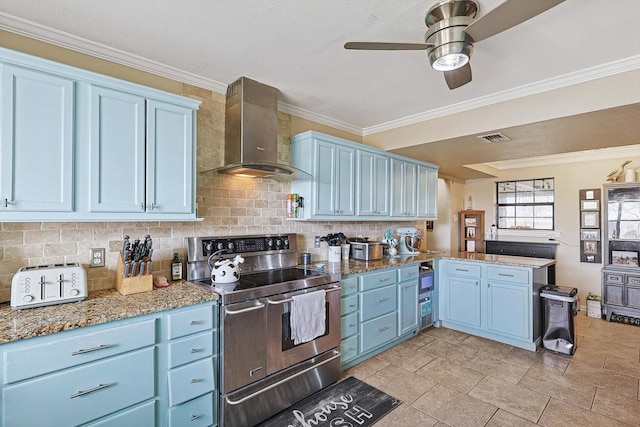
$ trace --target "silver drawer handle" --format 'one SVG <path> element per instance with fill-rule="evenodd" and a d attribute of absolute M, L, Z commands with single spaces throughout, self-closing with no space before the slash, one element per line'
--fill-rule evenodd
<path fill-rule="evenodd" d="M 111 386 L 111 384 L 99 384 L 99 385 L 90 389 L 82 391 L 78 391 L 77 393 L 71 395 L 70 398 L 72 399 L 86 395 L 94 392 L 99 390 L 107 388 Z"/>
<path fill-rule="evenodd" d="M 193 325 L 197 325 L 203 322 L 200 321 L 192 320 L 190 323 L 190 325 L 195 326 Z"/>
<path fill-rule="evenodd" d="M 499 276 L 510 277 L 514 277 L 514 275 L 510 274 L 498 273 Z"/>
<path fill-rule="evenodd" d="M 357 349 L 355 348 L 348 348 L 348 351 L 354 351 Z"/>
<path fill-rule="evenodd" d="M 204 380 L 200 379 L 191 379 L 190 383 L 191 382 L 193 384 L 198 383 Z"/>
<path fill-rule="evenodd" d="M 351 308 L 357 307 L 357 305 L 351 304 L 348 306 Z"/>
<path fill-rule="evenodd" d="M 356 327 L 356 324 L 349 324 L 348 326 L 351 328 L 352 327 Z"/>
<path fill-rule="evenodd" d="M 198 349 L 195 348 L 191 349 L 190 353 L 192 354 L 197 353 L 202 351 L 202 349 Z"/>
<path fill-rule="evenodd" d="M 378 282 L 382 283 L 391 280 L 390 278 L 386 278 L 382 279 L 378 279 Z"/>
<path fill-rule="evenodd" d="M 190 417 L 190 421 L 194 421 L 202 417 L 199 415 L 193 415 Z"/>
<path fill-rule="evenodd" d="M 391 328 L 388 326 L 386 326 L 382 328 L 377 329 L 380 331 L 378 332 L 383 332 Z"/>
<path fill-rule="evenodd" d="M 464 269 L 456 268 L 456 271 L 466 272 L 470 272 L 469 271 L 468 269 Z"/>
<path fill-rule="evenodd" d="M 82 349 L 75 351 L 70 354 L 73 356 L 88 353 L 105 349 L 112 347 L 108 344 L 104 344 L 96 347 L 91 348 L 87 349 Z"/>
<path fill-rule="evenodd" d="M 380 298 L 379 297 L 378 302 L 382 303 L 380 302 L 384 302 L 390 299 L 387 297 L 384 298 Z"/>

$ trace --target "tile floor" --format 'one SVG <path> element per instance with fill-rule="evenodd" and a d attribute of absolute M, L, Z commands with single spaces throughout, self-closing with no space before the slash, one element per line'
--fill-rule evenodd
<path fill-rule="evenodd" d="M 580 311 L 575 322 L 578 346 L 573 357 L 542 350 L 532 352 L 445 328 L 429 328 L 411 339 L 343 372 L 341 377 L 354 376 L 403 401 L 401 405 L 377 423 L 375 427 L 418 426 L 454 427 L 495 426 L 640 426 L 640 327 L 616 323 L 587 317 L 585 311 Z"/>

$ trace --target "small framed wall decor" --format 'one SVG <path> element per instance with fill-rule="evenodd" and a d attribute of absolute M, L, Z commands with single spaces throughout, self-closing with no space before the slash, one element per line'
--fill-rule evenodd
<path fill-rule="evenodd" d="M 601 251 L 601 240 L 600 217 L 601 203 L 600 205 L 601 189 L 585 189 L 579 191 L 580 231 L 580 258 L 581 262 L 594 263 L 600 263 L 602 258 Z"/>
<path fill-rule="evenodd" d="M 600 228 L 599 219 L 599 212 L 581 212 L 581 228 Z"/>

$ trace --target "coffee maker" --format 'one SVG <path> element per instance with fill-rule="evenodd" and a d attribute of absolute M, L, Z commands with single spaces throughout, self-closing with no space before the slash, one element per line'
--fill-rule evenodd
<path fill-rule="evenodd" d="M 422 239 L 420 231 L 415 228 L 411 227 L 400 227 L 396 229 L 396 233 L 398 234 L 399 238 L 398 255 L 412 255 L 419 254 L 419 249 L 421 245 Z"/>

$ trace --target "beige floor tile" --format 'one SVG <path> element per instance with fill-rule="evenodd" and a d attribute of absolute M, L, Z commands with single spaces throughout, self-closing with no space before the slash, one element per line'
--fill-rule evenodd
<path fill-rule="evenodd" d="M 432 335 L 425 333 L 419 333 L 409 340 L 404 343 L 406 343 L 415 347 L 415 348 L 419 348 L 432 342 L 436 340 L 436 337 Z"/>
<path fill-rule="evenodd" d="M 366 382 L 371 385 L 407 404 L 412 403 L 430 389 L 437 385 L 434 380 L 425 378 L 414 373 L 393 365 L 389 365 L 368 378 Z"/>
<path fill-rule="evenodd" d="M 577 327 L 576 330 L 576 335 L 590 338 L 598 340 L 602 342 L 611 342 L 613 335 L 613 331 L 608 329 L 581 328 Z"/>
<path fill-rule="evenodd" d="M 591 365 L 597 367 L 603 367 L 606 359 L 607 353 L 607 347 L 601 342 L 599 348 L 588 348 L 582 349 L 582 344 L 579 344 L 572 358 L 572 361 Z M 584 338 L 583 342 L 590 340 L 593 340 L 593 338 Z"/>
<path fill-rule="evenodd" d="M 438 385 L 426 393 L 412 404 L 413 407 L 453 427 L 467 427 L 484 426 L 491 418 L 498 408 L 450 388 L 443 385 Z"/>
<path fill-rule="evenodd" d="M 636 344 L 617 343 L 605 345 L 600 341 L 589 338 L 585 338 L 580 344 L 579 348 L 585 349 L 589 352 L 596 352 L 614 356 L 625 359 L 636 361 L 636 362 L 640 360 L 640 345 Z"/>
<path fill-rule="evenodd" d="M 418 370 L 433 360 L 435 356 L 419 351 L 414 347 L 403 343 L 387 350 L 377 356 L 378 358 L 396 366 L 403 368 L 409 371 L 414 372 Z"/>
<path fill-rule="evenodd" d="M 550 427 L 585 427 L 589 426 L 598 427 L 629 427 L 629 424 L 621 422 L 617 420 L 554 398 L 552 398 L 539 421 L 538 424 Z"/>
<path fill-rule="evenodd" d="M 422 334 L 441 340 L 457 344 L 461 343 L 463 341 L 471 335 L 451 329 L 442 327 L 439 328 L 431 327 L 422 332 Z"/>
<path fill-rule="evenodd" d="M 532 422 L 537 422 L 549 401 L 549 397 L 540 393 L 497 379 L 486 377 L 467 394 L 470 396 L 490 404 Z"/>
<path fill-rule="evenodd" d="M 502 357 L 487 353 L 483 351 L 478 351 L 475 356 L 464 364 L 465 367 L 478 371 L 493 378 L 497 378 L 515 384 L 517 384 L 526 373 L 529 367 L 521 364 L 512 362 L 502 358 Z"/>
<path fill-rule="evenodd" d="M 598 389 L 595 398 L 592 411 L 636 426 L 640 426 L 640 399 L 624 396 L 602 389 Z"/>
<path fill-rule="evenodd" d="M 637 378 L 640 378 L 640 362 L 617 357 L 616 356 L 608 355 L 604 365 L 605 369 L 611 370 L 619 373 Z"/>
<path fill-rule="evenodd" d="M 462 366 L 458 364 L 442 358 L 437 358 L 416 372 L 420 375 L 463 393 L 467 393 L 485 376 L 482 373 Z"/>
<path fill-rule="evenodd" d="M 439 421 L 405 403 L 404 403 L 389 413 L 376 423 L 374 427 L 390 427 L 415 426 L 434 427 Z"/>
<path fill-rule="evenodd" d="M 510 345 L 501 343 L 480 337 L 474 336 L 470 336 L 461 343 L 465 345 L 478 350 L 498 356 L 502 357 L 506 357 L 516 348 Z"/>
<path fill-rule="evenodd" d="M 623 328 L 617 329 L 613 332 L 612 342 L 615 343 L 629 344 L 640 345 L 640 327 L 631 325 L 619 325 L 624 327 Z"/>
<path fill-rule="evenodd" d="M 638 391 L 638 379 L 624 375 L 602 368 L 595 367 L 587 364 L 572 362 L 567 369 L 564 376 L 582 383 L 589 384 L 600 388 L 604 388 L 613 392 L 633 397 L 637 397 Z"/>
<path fill-rule="evenodd" d="M 364 381 L 370 376 L 389 365 L 389 363 L 382 360 L 376 357 L 373 357 L 363 362 L 356 365 L 342 372 L 341 373 L 341 379 L 351 376 Z"/>
<path fill-rule="evenodd" d="M 533 427 L 539 425 L 529 421 L 512 414 L 501 409 L 499 409 L 494 415 L 491 419 L 486 425 L 486 427 Z"/>
<path fill-rule="evenodd" d="M 477 350 L 463 345 L 449 342 L 445 340 L 438 339 L 418 349 L 427 353 L 450 361 L 459 364 L 463 364 L 472 358 L 477 352 Z"/>
<path fill-rule="evenodd" d="M 596 386 L 587 385 L 563 376 L 554 374 L 543 368 L 531 367 L 526 374 L 518 384 L 521 386 L 548 396 L 553 397 L 569 402 L 586 409 L 591 409 L 596 390 Z"/>
<path fill-rule="evenodd" d="M 525 366 L 534 366 L 538 368 L 547 370 L 558 375 L 562 375 L 571 361 L 569 357 L 540 349 L 537 352 L 516 348 L 504 358 L 506 360 L 519 363 Z"/>

